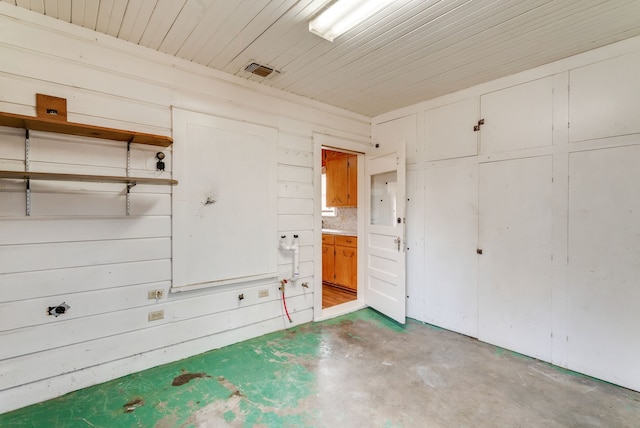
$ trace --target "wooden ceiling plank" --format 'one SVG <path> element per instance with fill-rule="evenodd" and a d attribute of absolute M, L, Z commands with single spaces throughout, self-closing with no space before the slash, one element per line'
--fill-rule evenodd
<path fill-rule="evenodd" d="M 108 28 L 112 12 L 114 5 L 114 0 L 100 0 L 97 16 L 95 30 L 102 33 L 107 33 Z"/>
<path fill-rule="evenodd" d="M 30 0 L 29 3 L 29 9 L 35 12 L 43 14 L 45 13 L 44 4 L 43 0 Z"/>
<path fill-rule="evenodd" d="M 530 50 L 522 48 L 522 41 L 517 37 L 507 38 L 508 45 L 502 44 L 494 48 L 494 53 L 488 52 L 482 53 L 476 58 L 469 58 L 465 61 L 459 63 L 457 67 L 453 66 L 440 70 L 437 75 L 423 76 L 422 81 L 412 84 L 407 79 L 403 79 L 405 90 L 400 94 L 395 90 L 389 90 L 389 94 L 396 98 L 402 98 L 404 94 L 424 93 L 427 88 L 431 88 L 429 98 L 442 95 L 489 80 L 493 79 L 522 70 L 522 65 L 518 62 L 511 65 L 497 59 L 505 49 L 511 52 L 520 52 L 523 63 L 530 63 L 533 57 L 535 61 L 538 55 Z M 562 46 L 565 42 L 569 46 L 575 43 L 571 41 L 569 35 L 575 31 L 575 27 L 564 25 L 564 22 L 560 22 L 552 30 L 534 34 L 537 40 L 541 41 L 539 52 L 545 54 L 546 58 L 538 59 L 539 65 L 559 59 L 563 54 L 557 54 L 557 50 L 566 49 Z M 590 32 L 598 22 L 602 23 L 604 16 L 599 12 L 592 23 L 580 16 L 571 16 L 577 22 L 582 22 L 581 31 Z M 627 25 L 637 27 L 637 19 L 634 19 L 634 14 L 630 14 Z M 610 22 L 615 25 L 620 25 L 621 14 L 611 17 Z M 446 83 L 456 80 L 458 75 L 462 75 L 463 82 L 453 86 Z M 382 97 L 386 87 L 371 83 Z M 593 47 L 591 43 L 585 43 L 583 51 Z M 551 54 L 550 49 L 543 46 L 558 46 Z M 392 82 L 388 87 L 394 87 Z M 419 102 L 419 99 L 411 103 Z M 407 97 L 403 100 L 407 102 Z"/>
<path fill-rule="evenodd" d="M 375 80 L 383 82 L 387 80 L 389 76 L 401 76 L 405 70 L 409 74 L 415 76 L 417 69 L 423 69 L 418 63 L 430 64 L 429 71 L 438 66 L 455 67 L 450 63 L 469 62 L 471 57 L 498 45 L 503 40 L 511 38 L 510 30 L 521 31 L 527 26 L 538 27 L 538 20 L 531 19 L 531 14 L 546 15 L 542 8 L 551 6 L 547 4 L 529 10 L 522 14 L 520 9 L 516 9 L 517 15 L 513 16 L 508 15 L 503 17 L 499 23 L 493 20 L 487 21 L 480 21 L 481 26 L 471 26 L 464 29 L 459 29 L 455 27 L 443 27 L 442 37 L 434 42 L 419 48 L 419 40 L 407 47 L 396 49 L 396 59 L 369 63 L 376 72 L 368 74 Z M 359 85 L 368 85 L 370 81 L 369 77 L 360 75 Z M 338 88 L 334 86 L 333 91 L 338 94 Z M 559 10 L 555 9 L 552 13 L 559 14 Z M 491 13 L 491 11 L 484 11 L 483 13 Z M 331 95 L 325 92 L 326 97 Z M 416 62 L 415 58 L 421 58 Z"/>
<path fill-rule="evenodd" d="M 386 46 L 381 46 L 382 54 L 377 50 L 367 53 L 365 57 L 358 58 L 358 61 L 353 61 L 349 63 L 339 64 L 346 81 L 358 75 L 357 79 L 360 83 L 370 74 L 381 76 L 381 70 L 386 68 L 395 69 L 401 63 L 417 56 L 413 51 L 428 49 L 429 45 L 439 42 L 447 44 L 452 37 L 460 37 L 458 28 L 451 24 L 459 21 L 457 17 L 461 11 L 457 8 L 453 10 L 449 9 L 444 13 L 440 13 L 435 17 L 430 16 L 422 19 L 422 25 L 428 25 L 430 30 L 428 38 L 429 42 L 414 36 L 406 36 L 404 41 L 390 43 Z M 317 84 L 307 88 L 309 94 L 320 95 L 315 86 L 323 83 L 322 78 L 316 78 Z M 361 68 L 358 62 L 366 61 L 369 68 L 363 73 L 355 70 Z M 472 12 L 465 9 L 467 18 L 478 14 L 482 14 L 483 8 Z M 342 84 L 338 83 L 332 85 L 334 89 Z M 412 35 L 418 33 L 414 31 Z M 295 87 L 290 90 L 295 91 Z M 366 58 L 372 56 L 374 58 Z"/>
<path fill-rule="evenodd" d="M 304 78 L 309 78 L 308 73 L 313 72 L 314 68 L 312 64 L 304 60 L 305 56 L 309 56 L 310 52 L 314 54 L 313 60 L 317 60 L 320 63 L 327 61 L 334 61 L 335 52 L 339 49 L 337 45 L 331 43 L 309 32 L 307 22 L 309 21 L 304 16 L 312 16 L 319 4 L 313 3 L 310 8 L 310 11 L 302 11 L 303 15 L 294 24 L 292 30 L 285 33 L 280 36 L 282 40 L 286 40 L 289 43 L 286 49 L 273 49 L 269 52 L 262 54 L 261 57 L 267 58 L 268 62 L 287 73 L 297 76 L 307 76 Z M 291 79 L 280 82 L 271 86 L 283 89 L 292 84 Z M 392 19 L 391 15 L 384 18 L 387 19 Z"/>
<path fill-rule="evenodd" d="M 48 16 L 58 19 L 59 19 L 58 10 L 58 1 L 56 0 L 44 0 L 44 11 L 43 13 Z"/>
<path fill-rule="evenodd" d="M 90 29 L 95 31 L 97 26 L 97 19 L 99 7 L 100 0 L 84 0 L 85 4 L 83 22 L 83 26 Z"/>
<path fill-rule="evenodd" d="M 139 43 L 144 46 L 157 50 L 167 35 L 169 31 L 185 4 L 186 0 L 158 0 L 144 32 Z"/>
<path fill-rule="evenodd" d="M 113 0 L 113 4 L 109 18 L 108 25 L 107 24 L 106 34 L 117 37 L 123 22 L 124 16 L 128 6 L 128 0 Z"/>
<path fill-rule="evenodd" d="M 139 11 L 142 6 L 142 2 L 138 1 L 129 1 L 127 5 L 119 31 L 117 37 L 124 40 L 129 40 L 132 31 L 136 21 L 137 16 Z"/>
<path fill-rule="evenodd" d="M 230 62 L 244 51 L 248 47 L 252 44 L 270 27 L 291 8 L 294 7 L 298 0 L 282 0 L 278 2 L 270 2 L 244 26 L 239 32 L 235 34 L 231 42 L 227 45 L 227 49 L 223 50 L 211 61 L 207 65 L 215 64 L 215 68 L 231 73 L 235 71 L 228 68 Z"/>
<path fill-rule="evenodd" d="M 184 57 L 195 62 L 206 65 L 211 63 L 221 52 L 228 48 L 234 39 L 234 37 L 241 36 L 242 29 L 261 11 L 264 6 L 264 1 L 259 2 L 241 2 L 229 6 L 238 6 L 228 10 L 230 11 L 225 15 L 220 15 L 216 17 L 216 22 L 220 22 L 215 28 L 214 32 L 208 32 L 190 46 L 190 54 Z M 193 42 L 194 38 L 190 37 L 189 42 Z M 242 41 L 234 43 L 238 46 Z M 218 66 L 213 68 L 220 69 Z"/>
<path fill-rule="evenodd" d="M 314 70 L 304 74 L 311 81 L 319 82 L 333 69 L 340 69 L 345 72 L 345 67 L 372 54 L 378 54 L 386 51 L 393 52 L 389 45 L 397 40 L 397 44 L 402 45 L 405 34 L 396 39 L 391 35 L 397 26 L 397 22 L 407 19 L 405 12 L 388 28 L 384 28 L 381 33 L 374 35 L 372 40 L 366 40 L 361 37 L 355 37 L 339 45 L 329 54 L 323 57 L 321 61 L 315 60 L 308 61 L 307 69 Z M 457 2 L 437 3 L 425 8 L 420 12 L 411 10 L 409 14 L 414 16 L 407 18 L 413 25 L 417 25 L 416 21 L 422 25 L 428 23 L 435 27 L 442 25 L 441 23 L 450 13 L 468 2 L 468 0 L 458 0 Z M 300 89 L 300 82 L 296 82 L 285 89 L 294 92 Z M 482 2 L 477 2 L 470 7 L 476 7 Z M 306 89 L 311 88 L 305 84 Z"/>
<path fill-rule="evenodd" d="M 259 63 L 280 68 L 282 64 L 275 64 L 272 60 L 283 52 L 287 52 L 296 44 L 309 33 L 306 24 L 308 17 L 318 10 L 321 5 L 325 3 L 324 0 L 301 0 L 288 10 L 260 35 L 258 39 L 244 50 L 242 54 L 233 59 L 226 67 L 227 70 L 235 70 L 234 74 L 248 64 L 250 60 L 257 60 Z"/>
<path fill-rule="evenodd" d="M 71 23 L 71 0 L 58 0 L 57 3 L 57 7 L 58 19 Z"/>
<path fill-rule="evenodd" d="M 513 20 L 510 29 L 502 28 L 491 29 L 495 33 L 487 32 L 484 36 L 488 40 L 494 41 L 494 43 L 480 43 L 478 48 L 470 44 L 466 46 L 457 45 L 455 50 L 450 49 L 446 52 L 447 62 L 446 68 L 442 67 L 439 62 L 425 58 L 421 60 L 433 62 L 434 66 L 427 68 L 429 75 L 422 78 L 427 79 L 440 74 L 449 74 L 469 63 L 480 62 L 489 57 L 488 63 L 492 64 L 497 62 L 504 63 L 499 56 L 509 55 L 509 51 L 506 50 L 509 45 L 513 46 L 514 52 L 526 52 L 530 49 L 520 41 L 522 33 L 538 32 L 529 36 L 538 43 L 544 35 L 560 40 L 560 31 L 565 30 L 572 27 L 568 23 L 560 19 L 564 16 L 579 23 L 582 19 L 580 12 L 570 9 L 562 13 L 558 10 L 553 11 L 552 16 L 558 19 L 558 28 L 550 28 L 542 30 L 541 24 L 546 22 L 549 28 L 549 19 L 543 20 L 529 20 L 525 23 Z M 546 50 L 553 50 L 554 44 L 545 47 Z M 408 66 L 406 74 L 414 73 Z M 375 81 L 369 84 L 376 85 Z M 502 26 L 506 27 L 508 22 Z"/>
<path fill-rule="evenodd" d="M 84 0 L 76 0 L 71 2 L 71 23 L 76 25 L 83 26 L 84 22 Z"/>
<path fill-rule="evenodd" d="M 187 0 L 184 5 L 180 13 L 169 30 L 166 37 L 159 46 L 159 50 L 170 55 L 177 55 L 184 45 L 186 41 L 194 35 L 199 30 L 201 34 L 208 32 L 217 30 L 217 25 L 214 20 L 216 16 L 224 15 L 224 11 L 218 11 L 215 7 L 215 3 L 211 2 L 206 3 L 195 0 Z M 228 5 L 237 5 L 237 2 L 227 2 Z M 185 57 L 185 53 L 181 51 L 180 57 Z"/>
<path fill-rule="evenodd" d="M 620 32 L 611 33 L 610 29 L 621 24 L 640 32 L 640 23 L 633 14 L 620 14 L 610 15 L 602 13 L 597 16 L 586 17 L 580 22 L 579 27 L 565 25 L 561 22 L 549 31 L 538 34 L 539 39 L 545 46 L 553 46 L 553 50 L 542 46 L 535 48 L 521 49 L 520 37 L 515 37 L 506 47 L 511 53 L 509 61 L 499 64 L 505 68 L 514 69 L 520 67 L 522 63 L 529 61 L 532 57 L 542 64 L 554 61 L 558 59 L 559 52 L 564 52 L 568 49 L 573 50 L 575 54 L 589 49 L 593 46 L 590 40 L 577 44 L 571 37 L 573 33 L 587 31 L 592 35 L 605 40 L 609 37 L 611 42 L 616 41 Z M 483 67 L 481 71 L 495 74 L 500 70 L 495 63 Z M 437 78 L 443 81 L 452 78 L 451 74 L 440 73 Z M 471 71 L 467 66 L 467 74 Z"/>
<path fill-rule="evenodd" d="M 142 3 L 137 15 L 129 36 L 127 40 L 134 43 L 139 44 L 143 33 L 144 33 L 148 26 L 151 17 L 157 4 L 158 0 L 135 0 Z"/>
<path fill-rule="evenodd" d="M 422 76 L 424 79 L 425 77 L 424 73 L 431 73 L 433 66 L 429 67 L 427 63 L 427 65 L 420 74 L 416 73 L 415 68 L 408 67 L 411 69 L 407 71 L 405 75 L 404 75 L 399 72 L 395 72 L 389 76 L 392 81 L 396 81 L 399 79 L 403 79 L 403 82 L 406 88 L 411 85 L 412 80 L 416 79 L 416 76 Z M 442 58 L 442 56 L 436 57 L 430 62 L 435 66 L 439 66 L 438 59 L 445 59 L 440 62 L 446 62 L 448 58 L 452 58 L 448 51 L 447 54 Z M 467 55 L 463 55 L 464 63 L 469 64 L 473 64 L 473 59 Z M 467 52 L 467 54 L 471 54 L 473 52 Z M 381 75 L 380 78 L 381 80 L 384 75 Z M 370 83 L 375 85 L 375 81 Z M 448 67 L 450 68 L 453 66 L 449 65 Z M 367 86 L 370 84 L 367 82 Z M 383 81 L 381 84 L 384 85 Z"/>

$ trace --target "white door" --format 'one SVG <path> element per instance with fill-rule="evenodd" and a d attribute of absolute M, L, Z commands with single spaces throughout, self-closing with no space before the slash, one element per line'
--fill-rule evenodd
<path fill-rule="evenodd" d="M 384 155 L 369 155 L 365 157 L 365 184 L 366 218 L 365 231 L 366 237 L 365 260 L 364 299 L 366 304 L 404 325 L 406 316 L 405 248 L 404 220 L 405 200 L 405 165 L 404 144 L 399 151 Z"/>
<path fill-rule="evenodd" d="M 640 225 L 638 214 L 640 210 L 640 170 L 640 146 L 635 145 L 570 153 L 569 158 L 569 188 L 567 313 L 567 367 L 636 390 L 640 390 L 640 365 L 637 357 L 640 353 L 638 305 L 640 301 Z"/>
<path fill-rule="evenodd" d="M 483 341 L 547 361 L 551 358 L 551 331 L 552 309 L 551 293 L 552 245 L 552 156 L 541 156 L 529 158 L 484 163 L 479 166 L 479 261 L 478 309 L 479 315 L 478 338 Z"/>
<path fill-rule="evenodd" d="M 478 336 L 478 256 L 476 252 L 478 240 L 478 181 L 477 174 L 478 166 L 473 162 L 439 165 L 425 169 L 425 202 L 422 216 L 424 220 L 425 254 L 423 261 L 425 272 L 425 279 L 422 287 L 426 296 L 424 304 L 425 314 L 423 321 L 473 337 Z"/>

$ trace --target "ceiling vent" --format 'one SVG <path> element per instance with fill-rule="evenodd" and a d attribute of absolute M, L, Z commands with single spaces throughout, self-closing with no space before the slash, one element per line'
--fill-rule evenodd
<path fill-rule="evenodd" d="M 261 77 L 266 77 L 272 74 L 275 70 L 276 73 L 277 71 L 272 68 L 253 62 L 243 69 L 246 71 Z"/>

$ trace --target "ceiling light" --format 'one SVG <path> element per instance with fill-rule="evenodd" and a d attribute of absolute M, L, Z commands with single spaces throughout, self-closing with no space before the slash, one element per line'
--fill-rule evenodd
<path fill-rule="evenodd" d="M 387 5 L 393 2 L 393 0 L 338 0 L 333 3 L 309 23 L 309 31 L 332 42 L 334 39 L 357 25 L 380 10 Z"/>

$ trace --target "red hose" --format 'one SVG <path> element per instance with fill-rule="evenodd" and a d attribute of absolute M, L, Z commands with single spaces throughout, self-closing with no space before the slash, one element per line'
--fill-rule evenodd
<path fill-rule="evenodd" d="M 285 285 L 287 281 L 288 280 L 284 279 L 281 282 L 281 286 L 280 288 L 282 292 L 282 300 L 285 311 L 285 312 L 290 323 L 292 323 L 293 322 L 289 314 L 286 303 L 285 294 Z"/>

